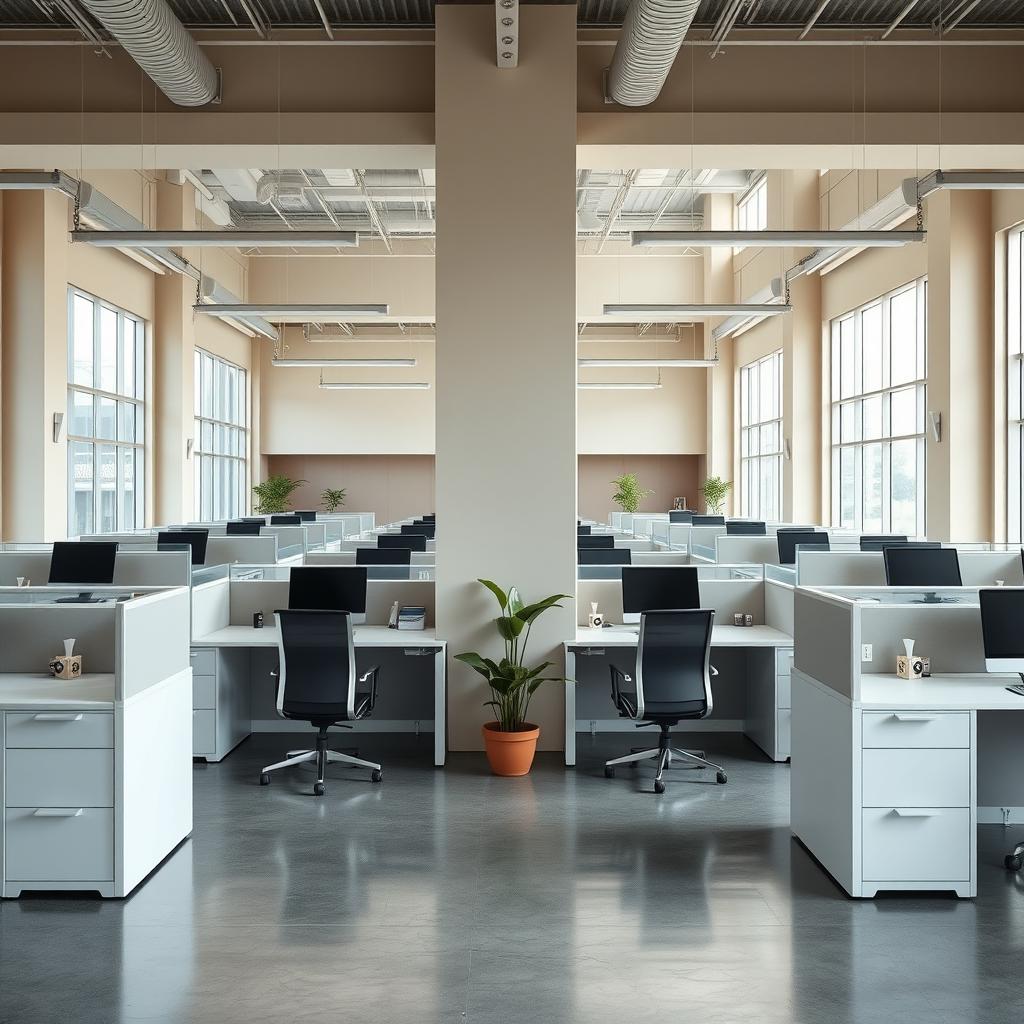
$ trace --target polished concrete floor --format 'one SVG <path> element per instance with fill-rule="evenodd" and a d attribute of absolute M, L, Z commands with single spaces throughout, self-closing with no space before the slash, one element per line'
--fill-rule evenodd
<path fill-rule="evenodd" d="M 127 901 L 30 897 L 0 904 L 0 1021 L 16 1024 L 311 1022 L 530 1024 L 693 1021 L 705 1024 L 800 1022 L 807 1024 L 944 1024 L 1018 1022 L 1024 1013 L 1024 885 L 1000 867 L 1006 837 L 998 827 L 982 830 L 979 899 L 894 898 L 865 902 L 848 901 L 788 833 L 788 766 L 770 764 L 741 738 L 704 739 L 705 749 L 725 759 L 731 781 L 718 787 L 709 773 L 673 771 L 663 797 L 652 795 L 648 770 L 604 780 L 600 760 L 623 751 L 632 736 L 582 742 L 580 768 L 565 772 L 555 755 L 542 755 L 531 776 L 511 781 L 490 777 L 480 756 L 455 754 L 443 772 L 429 767 L 429 738 L 416 751 L 364 740 L 363 754 L 379 753 L 386 766 L 383 784 L 336 768 L 325 798 L 311 797 L 311 777 L 302 768 L 278 775 L 269 789 L 257 786 L 257 768 L 295 743 L 295 737 L 259 736 L 218 765 L 195 766 L 195 827 L 192 837 Z"/>

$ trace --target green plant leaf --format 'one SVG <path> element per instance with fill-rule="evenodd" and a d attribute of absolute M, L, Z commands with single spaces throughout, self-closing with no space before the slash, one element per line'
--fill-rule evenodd
<path fill-rule="evenodd" d="M 496 674 L 496 666 L 474 653 L 456 654 L 455 659 L 467 665 L 490 682 L 492 676 Z"/>
<path fill-rule="evenodd" d="M 495 620 L 498 631 L 502 638 L 509 641 L 516 639 L 522 632 L 526 623 L 519 618 L 514 616 L 501 616 Z"/>
<path fill-rule="evenodd" d="M 508 606 L 509 600 L 508 596 L 502 588 L 492 581 L 484 579 L 478 579 L 478 582 L 490 590 L 498 602 L 501 610 L 505 611 Z"/>
<path fill-rule="evenodd" d="M 513 615 L 523 608 L 523 603 L 517 588 L 513 586 L 509 589 L 508 596 L 508 610 Z"/>
<path fill-rule="evenodd" d="M 567 600 L 571 599 L 571 595 L 556 594 L 530 605 L 524 607 L 516 613 L 516 617 L 526 623 L 530 623 L 546 610 L 557 607 L 562 607 L 558 602 L 562 600 Z"/>

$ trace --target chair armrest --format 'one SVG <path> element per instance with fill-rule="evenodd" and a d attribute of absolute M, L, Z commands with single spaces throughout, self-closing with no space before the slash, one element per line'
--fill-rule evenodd
<path fill-rule="evenodd" d="M 617 666 L 611 663 L 610 668 L 612 695 L 613 700 L 617 705 L 623 690 L 622 683 L 632 684 L 632 677 L 627 673 L 622 672 Z"/>
<path fill-rule="evenodd" d="M 364 682 L 371 679 L 370 702 L 370 708 L 374 708 L 377 694 L 377 683 L 380 666 L 373 666 L 365 672 L 358 676 L 358 682 Z"/>
<path fill-rule="evenodd" d="M 715 677 L 719 675 L 717 668 L 713 665 L 709 664 L 709 670 L 711 677 Z"/>

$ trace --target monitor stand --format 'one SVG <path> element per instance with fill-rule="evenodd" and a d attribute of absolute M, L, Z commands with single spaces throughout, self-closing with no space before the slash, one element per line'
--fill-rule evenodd
<path fill-rule="evenodd" d="M 939 597 L 935 592 L 929 592 L 921 599 L 917 599 L 911 602 L 926 605 L 955 603 L 955 599 L 947 597 Z"/>
<path fill-rule="evenodd" d="M 1018 673 L 1023 683 L 1006 687 L 1006 690 L 1015 694 L 1022 696 L 1024 696 L 1024 672 Z"/>
<path fill-rule="evenodd" d="M 56 599 L 55 603 L 84 604 L 101 603 L 104 599 L 95 597 L 92 592 L 81 592 L 75 596 Z"/>

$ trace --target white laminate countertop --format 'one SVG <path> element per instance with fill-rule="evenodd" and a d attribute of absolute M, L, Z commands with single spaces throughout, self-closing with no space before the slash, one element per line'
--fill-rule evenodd
<path fill-rule="evenodd" d="M 755 626 L 713 625 L 712 647 L 724 648 L 769 647 L 789 648 L 793 646 L 793 637 L 773 627 L 761 625 Z M 577 627 L 575 641 L 569 642 L 568 646 L 601 647 L 636 647 L 638 642 L 638 628 L 631 630 L 619 627 L 601 628 Z"/>
<path fill-rule="evenodd" d="M 1 673 L 0 678 L 0 709 L 9 711 L 66 709 L 71 710 L 112 710 L 115 698 L 115 678 L 113 674 L 86 674 L 75 680 L 57 679 L 46 673 Z"/>
<path fill-rule="evenodd" d="M 394 647 L 405 648 L 428 647 L 443 647 L 445 642 L 436 638 L 434 629 L 416 630 L 398 630 L 379 625 L 354 626 L 354 639 L 357 647 Z M 215 647 L 278 647 L 278 629 L 272 625 L 257 629 L 247 625 L 235 625 L 221 628 L 192 640 L 192 648 Z"/>
<path fill-rule="evenodd" d="M 1024 710 L 1024 697 L 1008 691 L 1005 687 L 1020 683 L 1020 677 L 1015 674 L 938 674 L 918 680 L 904 680 L 893 674 L 863 674 L 861 678 L 859 706 L 864 710 Z"/>

